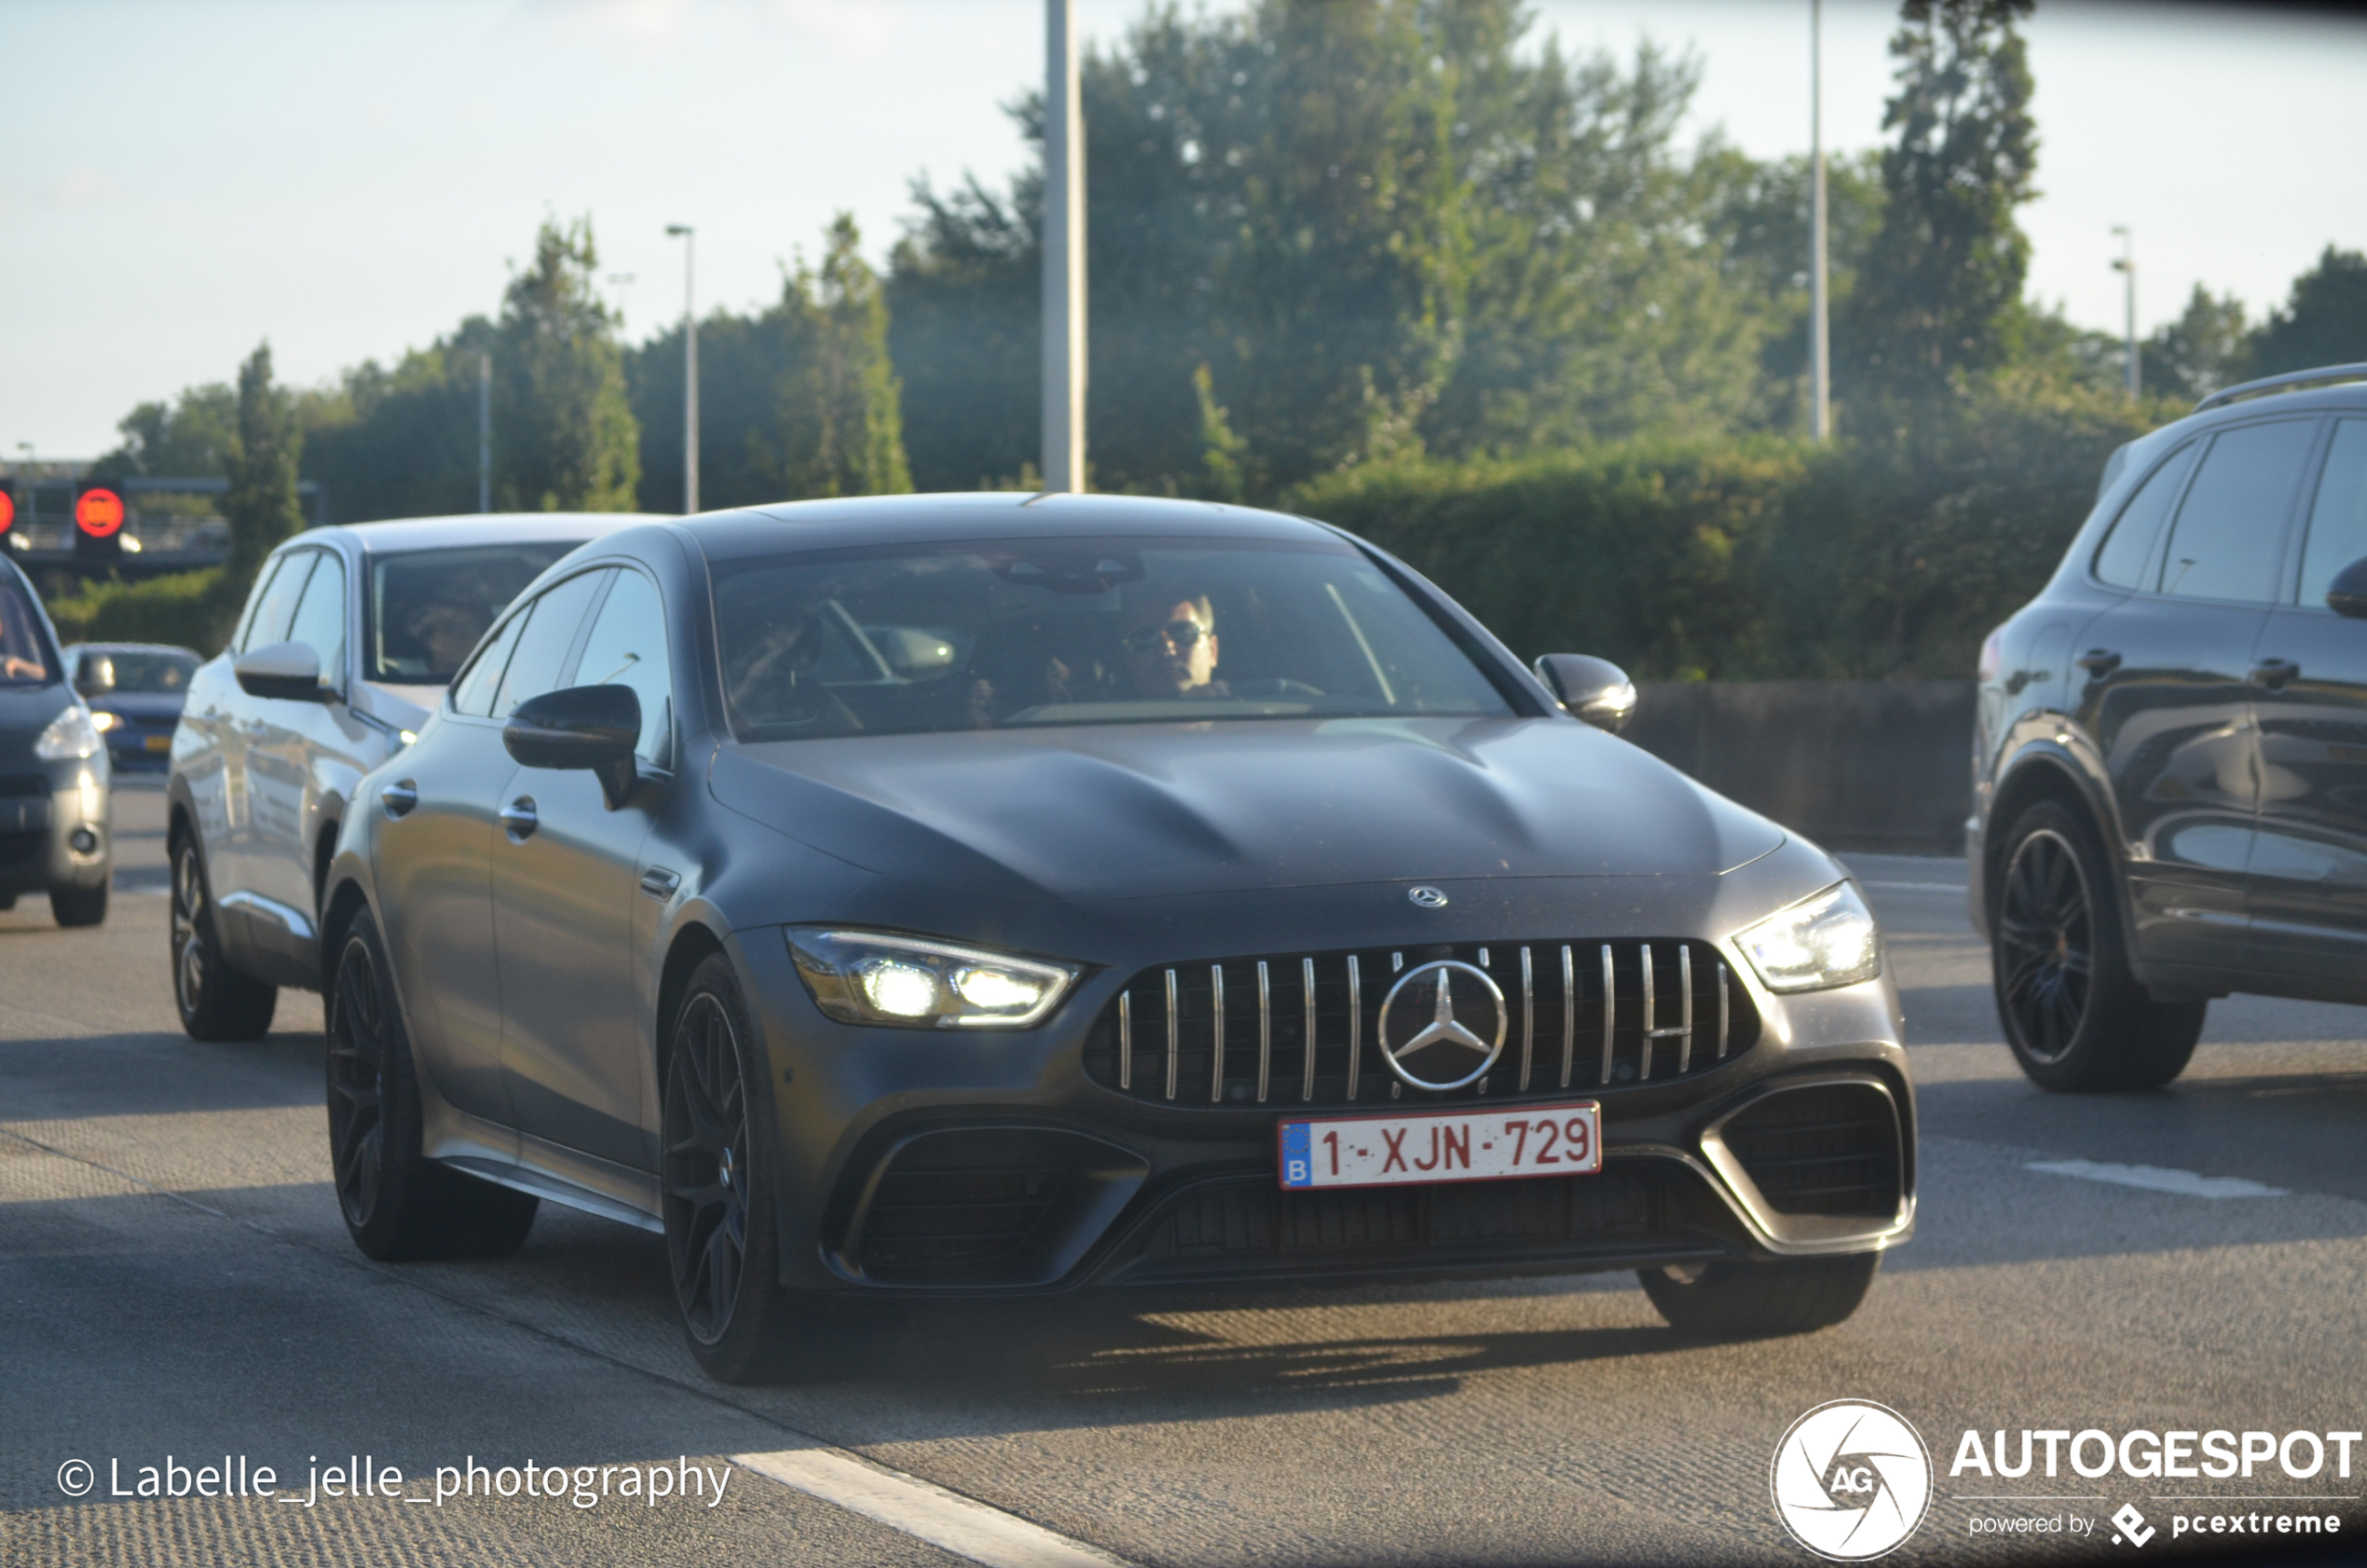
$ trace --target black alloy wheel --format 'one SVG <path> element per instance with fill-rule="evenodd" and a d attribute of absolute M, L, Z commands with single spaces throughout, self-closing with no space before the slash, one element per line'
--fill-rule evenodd
<path fill-rule="evenodd" d="M 2125 1091 L 2159 1087 L 2182 1071 L 2199 1036 L 2207 1007 L 2203 1000 L 2163 1001 L 2154 998 L 2131 971 L 2111 861 L 2087 821 L 2062 803 L 2043 800 L 2014 824 L 2001 855 L 1992 948 L 1994 993 L 2006 1041 L 2026 1075 L 2045 1089 L 2059 1091 Z"/>
<path fill-rule="evenodd" d="M 259 1040 L 267 1033 L 276 1009 L 278 989 L 240 973 L 223 961 L 200 850 L 194 833 L 184 831 L 173 838 L 170 954 L 176 1005 L 185 1031 L 194 1039 L 212 1043 Z"/>
<path fill-rule="evenodd" d="M 762 1118 L 770 1112 L 770 1098 L 753 1091 L 764 1079 L 753 1070 L 755 1044 L 729 963 L 718 955 L 708 958 L 693 975 L 671 1033 L 663 1115 L 663 1218 L 672 1280 L 691 1349 L 708 1373 L 728 1384 L 761 1381 L 778 1370 L 785 1348 L 787 1300 L 778 1284 L 778 1245 L 773 1228 L 767 1139 Z"/>
<path fill-rule="evenodd" d="M 2059 832 L 2040 826 L 2018 842 L 2001 893 L 1996 941 L 1997 1001 L 2022 1052 L 2034 1062 L 2059 1064 L 2075 1043 L 2088 1005 L 2094 948 L 2094 925 L 2089 891 L 2075 851 Z"/>
<path fill-rule="evenodd" d="M 391 989 L 374 917 L 365 909 L 357 913 L 343 936 L 327 1002 L 327 1106 L 335 1186 L 349 1231 L 363 1253 L 378 1260 L 504 1256 L 523 1246 L 540 1200 L 423 1158 L 421 1103 L 406 1030 Z"/>

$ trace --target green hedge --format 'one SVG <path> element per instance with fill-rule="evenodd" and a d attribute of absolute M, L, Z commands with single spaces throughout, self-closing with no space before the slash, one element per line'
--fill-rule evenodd
<path fill-rule="evenodd" d="M 220 591 L 220 567 L 128 583 L 117 579 L 87 583 L 77 594 L 50 600 L 46 607 L 62 641 L 148 642 L 184 646 L 210 656 L 224 647 L 240 604 Z"/>
<path fill-rule="evenodd" d="M 1293 509 L 1348 527 L 1398 554 L 1457 597 L 1525 659 L 1548 651 L 1596 652 L 1647 679 L 1949 677 L 1971 674 L 1983 634 L 2042 587 L 2089 510 L 2108 454 L 2171 411 L 2091 396 L 2029 392 L 1966 402 L 1928 437 L 1814 445 L 1770 439 L 1720 443 L 1637 443 L 1462 463 L 1423 460 L 1346 470 L 1304 484 L 1287 500 Z"/>

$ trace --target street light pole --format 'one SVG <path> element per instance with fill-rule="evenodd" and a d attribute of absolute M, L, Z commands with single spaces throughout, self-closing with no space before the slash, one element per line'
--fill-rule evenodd
<path fill-rule="evenodd" d="M 665 233 L 685 240 L 685 510 L 686 514 L 699 511 L 699 387 L 694 295 L 694 228 L 690 225 L 669 225 Z"/>
<path fill-rule="evenodd" d="M 1821 0 L 1812 0 L 1812 163 L 1811 261 L 1812 317 L 1811 323 L 1812 435 L 1818 443 L 1830 439 L 1830 369 L 1827 274 L 1827 179 L 1821 131 Z"/>
<path fill-rule="evenodd" d="M 2128 395 L 2133 400 L 2140 397 L 2141 381 L 2136 310 L 2136 264 L 2133 257 L 2133 238 L 2129 229 L 2123 225 L 2113 225 L 2111 232 L 2121 237 L 2124 242 L 2124 255 L 2111 262 L 2113 268 L 2125 274 L 2126 382 Z"/>
<path fill-rule="evenodd" d="M 491 395 L 490 352 L 481 352 L 480 363 L 478 501 L 480 513 L 490 512 L 491 440 L 490 402 Z"/>
<path fill-rule="evenodd" d="M 1086 293 L 1084 153 L 1074 0 L 1047 0 L 1046 170 L 1043 252 L 1042 482 L 1047 492 L 1081 492 L 1085 489 Z"/>

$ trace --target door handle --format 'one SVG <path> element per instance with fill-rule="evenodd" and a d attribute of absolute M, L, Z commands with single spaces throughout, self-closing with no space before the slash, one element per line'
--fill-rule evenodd
<path fill-rule="evenodd" d="M 670 900 L 680 882 L 680 875 L 669 868 L 654 866 L 644 871 L 639 885 L 642 892 L 663 903 Z"/>
<path fill-rule="evenodd" d="M 2297 661 L 2282 659 L 2266 659 L 2257 661 L 2250 673 L 2251 681 L 2272 691 L 2280 690 L 2301 673 Z"/>
<path fill-rule="evenodd" d="M 520 797 L 500 810 L 499 814 L 509 838 L 514 842 L 521 842 L 533 834 L 540 823 L 534 800 L 528 797 Z"/>
<path fill-rule="evenodd" d="M 2122 664 L 2122 656 L 2115 651 L 2103 648 L 2092 648 L 2078 656 L 2074 662 L 2096 678 L 2101 678 L 2117 669 Z"/>
<path fill-rule="evenodd" d="M 409 813 L 417 804 L 417 792 L 414 781 L 404 780 L 389 784 L 381 790 L 380 797 L 384 810 L 390 818 L 400 818 Z"/>

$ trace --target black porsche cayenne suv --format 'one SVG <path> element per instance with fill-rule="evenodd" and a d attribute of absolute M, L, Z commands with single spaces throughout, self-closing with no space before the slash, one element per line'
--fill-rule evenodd
<path fill-rule="evenodd" d="M 1981 655 L 1969 853 L 1974 917 L 1991 939 L 1995 993 L 2009 1044 L 2028 1075 L 2051 1090 L 2126 1090 L 2161 1085 L 2185 1068 L 2211 999 L 2238 991 L 2367 1003 L 2367 365 L 2347 365 L 2248 383 L 2207 398 L 2191 416 L 2124 446 L 2108 464 L 2097 505 L 2045 591 L 1990 636 Z"/>
<path fill-rule="evenodd" d="M 1548 655 L 1534 673 L 1402 563 L 1320 523 L 1237 508 L 1109 497 L 978 495 L 811 502 L 621 529 L 554 564 L 492 627 L 416 737 L 355 787 L 322 900 L 331 1138 L 339 1197 L 356 1242 L 374 1257 L 515 1248 L 544 1199 L 662 1232 L 691 1349 L 720 1378 L 759 1376 L 815 1298 L 890 1300 L 1216 1280 L 1309 1282 L 1634 1269 L 1672 1323 L 1720 1333 L 1800 1331 L 1846 1317 L 1914 1217 L 1912 1091 L 1878 931 L 1843 866 L 1614 736 L 1634 689 L 1599 659 Z"/>

